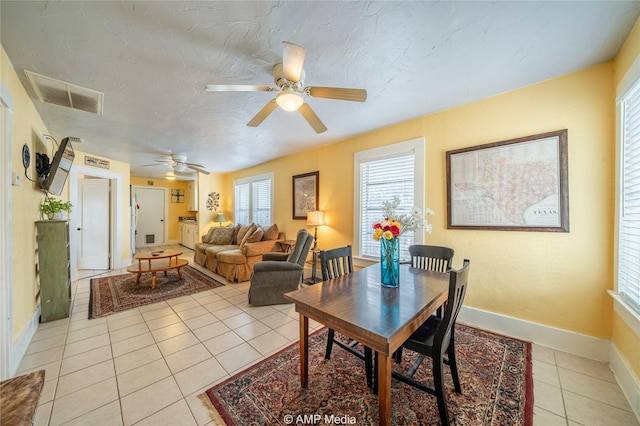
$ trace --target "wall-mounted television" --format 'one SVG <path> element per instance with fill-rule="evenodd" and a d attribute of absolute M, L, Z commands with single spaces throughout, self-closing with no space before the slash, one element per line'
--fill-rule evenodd
<path fill-rule="evenodd" d="M 54 195 L 60 195 L 62 191 L 75 156 L 73 148 L 68 137 L 64 137 L 59 145 L 47 174 L 46 177 L 40 179 L 42 188 Z"/>

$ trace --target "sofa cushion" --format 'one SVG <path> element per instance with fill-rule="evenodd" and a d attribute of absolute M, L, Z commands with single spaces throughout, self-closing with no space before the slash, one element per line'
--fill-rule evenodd
<path fill-rule="evenodd" d="M 207 234 L 202 236 L 202 242 L 205 243 L 211 243 L 211 239 L 216 228 L 212 227 L 210 227 L 207 233 Z"/>
<path fill-rule="evenodd" d="M 210 240 L 210 243 L 216 245 L 228 245 L 233 243 L 234 228 L 226 227 L 219 227 L 215 229 L 215 230 Z"/>
<path fill-rule="evenodd" d="M 246 240 L 245 244 L 248 243 L 257 242 L 262 240 L 263 238 L 264 232 L 262 228 L 258 227 L 257 228 Z"/>
<path fill-rule="evenodd" d="M 247 257 L 243 254 L 239 248 L 234 249 L 229 249 L 218 253 L 217 256 L 218 261 L 229 264 L 245 264 L 247 261 Z"/>
<path fill-rule="evenodd" d="M 249 225 L 241 226 L 238 231 L 236 236 L 235 243 L 239 245 L 241 245 L 244 238 L 245 238 L 246 234 L 250 232 L 252 233 L 255 229 L 256 226 L 253 222 Z"/>
<path fill-rule="evenodd" d="M 277 224 L 274 224 L 270 226 L 263 229 L 264 230 L 264 234 L 262 238 L 262 240 L 266 241 L 269 240 L 274 240 L 278 238 L 279 232 Z"/>
<path fill-rule="evenodd" d="M 243 236 L 241 240 L 240 238 L 240 234 L 242 230 L 242 228 L 240 231 L 238 237 L 239 244 L 241 249 L 247 242 L 247 241 L 251 236 L 258 226 L 253 223 L 249 226 L 249 227 L 247 231 Z"/>

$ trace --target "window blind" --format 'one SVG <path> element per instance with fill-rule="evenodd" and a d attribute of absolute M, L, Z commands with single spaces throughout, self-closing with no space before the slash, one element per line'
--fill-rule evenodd
<path fill-rule="evenodd" d="M 244 183 L 242 184 L 236 184 L 234 194 L 234 216 L 236 223 L 246 225 L 250 223 L 249 218 L 249 183 Z"/>
<path fill-rule="evenodd" d="M 379 258 L 380 254 L 380 243 L 372 239 L 373 224 L 384 219 L 382 206 L 384 201 L 392 201 L 394 196 L 398 196 L 402 204 L 395 210 L 400 214 L 409 213 L 414 206 L 414 173 L 415 153 L 405 153 L 386 158 L 363 161 L 360 166 L 360 180 L 361 184 L 360 193 L 361 200 L 360 241 L 360 256 Z M 414 233 L 409 232 L 401 236 L 400 245 L 400 253 L 401 259 L 409 259 L 408 247 L 414 243 Z"/>
<path fill-rule="evenodd" d="M 618 244 L 618 291 L 621 296 L 636 312 L 640 313 L 640 81 L 638 81 L 628 94 L 623 98 L 621 106 L 622 127 L 621 166 L 621 179 L 620 210 Z"/>
<path fill-rule="evenodd" d="M 261 226 L 268 226 L 272 223 L 271 218 L 271 179 L 264 179 L 262 180 L 252 182 L 252 221 Z"/>

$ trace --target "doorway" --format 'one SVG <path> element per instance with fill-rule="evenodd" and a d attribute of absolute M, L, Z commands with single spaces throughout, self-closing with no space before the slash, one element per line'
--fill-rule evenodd
<path fill-rule="evenodd" d="M 12 227 L 11 198 L 12 189 L 11 185 L 12 157 L 12 118 L 13 104 L 12 99 L 4 85 L 0 81 L 0 152 L 3 159 L 0 163 L 0 186 L 1 190 L 0 201 L 0 263 L 2 267 L 0 273 L 0 381 L 10 378 L 17 366 L 11 366 L 15 358 L 20 359 L 12 354 L 13 335 L 12 330 L 12 290 L 11 285 L 12 281 Z"/>
<path fill-rule="evenodd" d="M 76 230 L 78 234 L 77 269 L 105 270 L 109 269 L 110 263 L 110 201 L 109 197 L 110 183 L 109 179 L 85 177 L 78 180 L 79 218 L 79 225 Z"/>
<path fill-rule="evenodd" d="M 166 226 L 167 197 L 166 188 L 135 187 L 135 198 L 137 215 L 135 233 L 135 244 L 136 248 L 161 245 L 165 244 Z"/>

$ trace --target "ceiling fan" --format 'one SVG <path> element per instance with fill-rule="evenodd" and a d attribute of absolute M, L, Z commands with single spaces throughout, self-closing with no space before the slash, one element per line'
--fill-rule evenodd
<path fill-rule="evenodd" d="M 171 163 L 170 165 L 176 173 L 181 173 L 188 172 L 187 168 L 207 175 L 211 173 L 205 170 L 203 165 L 196 164 L 187 162 L 187 156 L 184 155 L 172 154 L 170 159 L 160 160 L 153 160 L 157 162 L 154 164 L 147 164 L 140 166 L 142 167 L 157 166 L 157 163 Z"/>
<path fill-rule="evenodd" d="M 253 127 L 257 127 L 279 106 L 286 111 L 298 111 L 318 134 L 328 130 L 313 110 L 304 100 L 303 95 L 319 98 L 364 102 L 367 97 L 367 92 L 363 89 L 304 86 L 305 73 L 303 67 L 306 50 L 302 47 L 285 41 L 283 49 L 283 62 L 276 64 L 273 68 L 273 76 L 276 87 L 264 85 L 242 85 L 210 84 L 206 85 L 206 90 L 211 92 L 222 91 L 255 91 L 278 92 L 275 98 L 268 102 L 246 125 Z"/>

